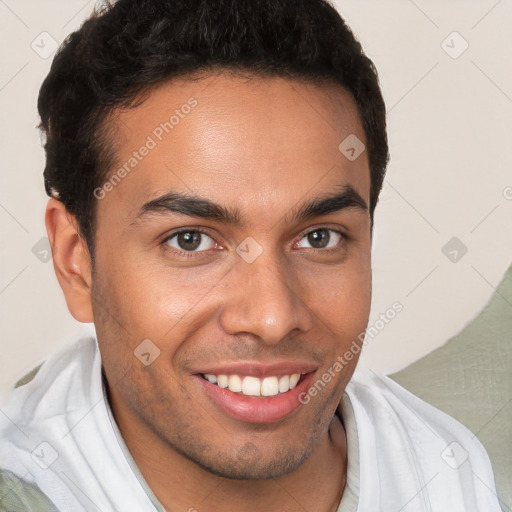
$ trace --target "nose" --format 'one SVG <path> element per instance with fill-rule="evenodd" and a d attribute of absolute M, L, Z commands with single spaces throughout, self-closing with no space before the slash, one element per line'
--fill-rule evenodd
<path fill-rule="evenodd" d="M 300 281 L 275 258 L 271 257 L 264 257 L 265 251 L 262 255 L 251 263 L 240 260 L 231 271 L 226 300 L 220 316 L 220 321 L 223 328 L 229 334 L 236 334 L 247 333 L 258 336 L 264 344 L 274 345 L 287 336 L 291 336 L 294 331 L 306 332 L 313 326 L 313 320 L 312 315 L 307 306 L 305 297 L 301 297 L 300 290 Z"/>

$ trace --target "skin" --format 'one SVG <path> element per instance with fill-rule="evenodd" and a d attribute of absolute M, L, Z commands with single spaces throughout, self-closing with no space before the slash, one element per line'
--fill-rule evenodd
<path fill-rule="evenodd" d="M 353 97 L 338 85 L 314 85 L 278 78 L 246 78 L 220 73 L 197 81 L 175 80 L 153 89 L 141 106 L 113 116 L 117 146 L 117 166 L 122 165 L 145 141 L 154 129 L 192 96 L 198 103 L 118 185 L 97 202 L 97 224 L 94 272 L 76 221 L 58 200 L 50 199 L 45 218 L 54 254 L 54 267 L 71 313 L 79 322 L 94 322 L 107 379 L 110 404 L 127 445 L 148 484 L 167 510 L 236 511 L 296 510 L 329 511 L 337 508 L 345 483 L 347 453 L 345 431 L 335 412 L 357 363 L 357 355 L 311 401 L 281 420 L 261 425 L 229 418 L 199 388 L 191 369 L 213 362 L 295 360 L 315 361 L 319 379 L 367 326 L 371 299 L 371 223 L 368 211 L 350 208 L 297 223 L 287 218 L 298 205 L 326 195 L 348 182 L 369 205 L 370 174 L 366 152 L 351 162 L 337 148 L 350 133 L 367 143 Z M 168 213 L 148 216 L 134 223 L 142 204 L 170 191 L 188 192 L 240 210 L 243 225 L 233 226 L 213 220 Z M 189 258 L 165 237 L 182 227 L 206 230 L 202 251 Z M 329 231 L 334 251 L 312 246 L 306 233 L 316 229 L 337 229 L 347 237 L 339 240 Z M 160 349 L 160 356 L 146 367 L 133 353 L 143 339 L 150 339 Z M 264 250 L 256 260 L 247 264 L 235 250 L 250 235 Z"/>

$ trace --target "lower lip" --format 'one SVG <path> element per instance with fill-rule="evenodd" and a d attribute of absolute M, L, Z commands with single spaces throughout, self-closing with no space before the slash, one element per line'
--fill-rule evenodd
<path fill-rule="evenodd" d="M 312 381 L 315 372 L 311 372 L 303 376 L 296 387 L 285 393 L 270 397 L 253 397 L 233 392 L 226 388 L 222 388 L 216 385 L 211 383 L 199 375 L 195 376 L 206 394 L 224 413 L 232 418 L 246 422 L 257 423 L 268 423 L 280 420 L 289 415 L 301 405 L 299 398 L 302 393 L 306 393 Z"/>

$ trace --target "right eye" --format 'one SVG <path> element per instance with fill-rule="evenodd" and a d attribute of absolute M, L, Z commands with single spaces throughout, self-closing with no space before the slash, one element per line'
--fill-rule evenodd
<path fill-rule="evenodd" d="M 161 243 L 162 245 L 166 245 L 171 248 L 180 253 L 193 253 L 204 252 L 214 248 L 219 245 L 209 235 L 202 231 L 197 229 L 183 229 L 165 238 Z"/>

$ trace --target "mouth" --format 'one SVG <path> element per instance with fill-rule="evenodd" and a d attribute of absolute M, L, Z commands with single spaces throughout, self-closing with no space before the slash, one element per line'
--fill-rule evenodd
<path fill-rule="evenodd" d="M 259 378 L 255 376 L 241 376 L 236 374 L 230 375 L 221 374 L 217 375 L 211 374 L 202 374 L 203 378 L 212 384 L 224 389 L 247 396 L 261 396 L 265 397 L 276 396 L 288 392 L 296 387 L 300 380 L 305 375 L 297 373 L 280 376 L 271 376 L 263 378 Z"/>
<path fill-rule="evenodd" d="M 206 397 L 220 412 L 234 419 L 248 423 L 270 423 L 284 419 L 298 409 L 301 404 L 299 397 L 308 390 L 313 381 L 316 370 L 308 371 L 303 369 L 300 373 L 297 371 L 288 373 L 276 372 L 273 376 L 270 370 L 267 375 L 249 374 L 224 372 L 220 373 L 201 373 L 193 375 L 201 391 Z"/>

